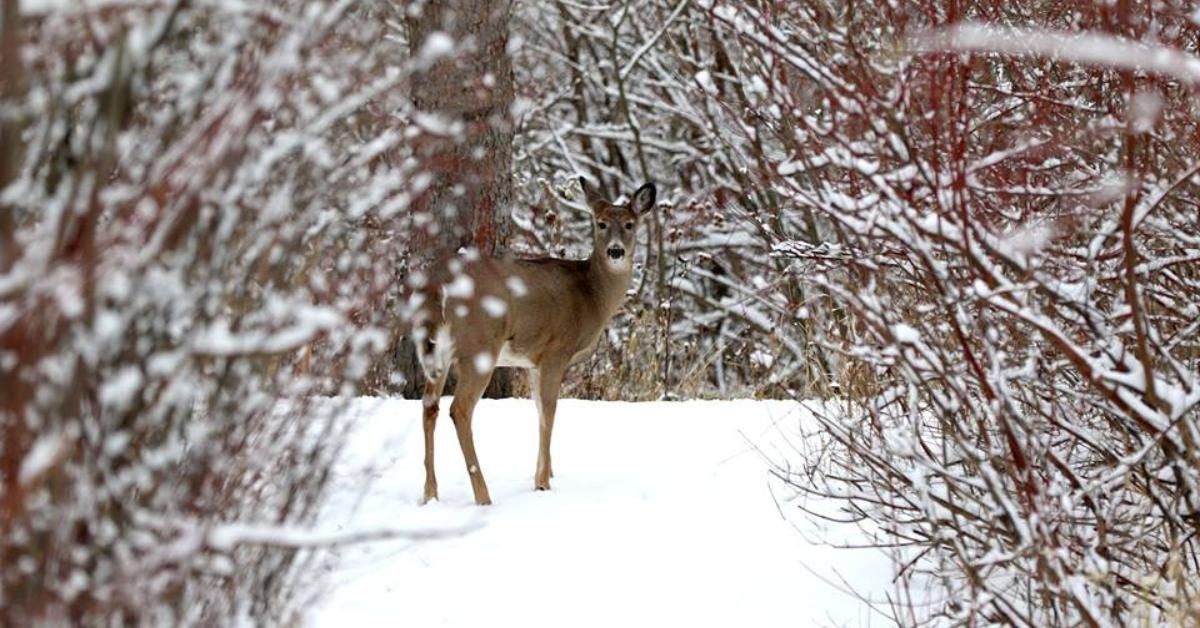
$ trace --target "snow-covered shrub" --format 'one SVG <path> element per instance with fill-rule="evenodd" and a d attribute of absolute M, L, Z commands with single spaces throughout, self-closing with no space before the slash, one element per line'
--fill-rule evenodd
<path fill-rule="evenodd" d="M 897 583 L 906 590 L 891 610 L 902 624 L 937 619 L 957 624 L 1114 625 L 1143 621 L 1189 623 L 1199 619 L 1197 534 L 1200 530 L 1200 215 L 1193 200 L 1200 164 L 1194 108 L 1199 29 L 1187 6 L 1134 3 L 919 3 L 832 7 L 824 3 L 715 2 L 709 13 L 738 55 L 737 76 L 709 75 L 714 90 L 764 86 L 758 106 L 728 113 L 737 124 L 771 134 L 781 152 L 765 153 L 757 172 L 786 215 L 813 215 L 810 231 L 775 240 L 774 251 L 807 295 L 799 315 L 831 356 L 832 372 L 853 374 L 849 407 L 822 419 L 826 445 L 817 459 L 794 461 L 780 473 L 800 489 L 843 500 L 842 519 L 860 523 L 897 555 Z"/>
<path fill-rule="evenodd" d="M 306 403 L 311 394 L 350 393 L 394 332 L 395 269 L 403 265 L 406 246 L 394 234 L 413 228 L 405 208 L 429 180 L 407 147 L 421 132 L 405 133 L 405 46 L 396 34 L 393 4 L 286 1 L 263 3 L 22 3 L 4 0 L 0 31 L 0 478 L 0 625 L 223 625 L 248 616 L 266 624 L 285 621 L 306 594 L 315 555 L 299 537 L 271 531 L 310 524 L 319 506 L 342 435 L 335 411 Z"/>

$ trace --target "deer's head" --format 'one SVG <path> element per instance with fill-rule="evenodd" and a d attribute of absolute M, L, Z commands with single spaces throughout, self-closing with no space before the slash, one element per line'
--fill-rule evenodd
<path fill-rule="evenodd" d="M 627 273 L 631 272 L 636 233 L 640 220 L 654 205 L 656 197 L 656 188 L 654 182 L 647 182 L 634 192 L 628 204 L 617 205 L 601 197 L 580 177 L 580 184 L 593 215 L 593 258 L 601 258 L 612 272 Z"/>

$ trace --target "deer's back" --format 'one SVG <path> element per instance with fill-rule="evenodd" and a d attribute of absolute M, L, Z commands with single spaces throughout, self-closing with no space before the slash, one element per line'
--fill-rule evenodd
<path fill-rule="evenodd" d="M 544 360 L 573 361 L 588 353 L 620 303 L 628 284 L 620 278 L 597 276 L 591 269 L 587 260 L 567 260 L 552 258 L 522 259 L 500 259 L 484 258 L 470 264 L 464 271 L 472 280 L 474 291 L 470 297 L 448 296 L 445 303 L 447 318 L 454 327 L 459 353 L 504 350 L 513 365 L 529 362 L 539 365 Z M 502 346 L 493 346 L 499 338 Z"/>

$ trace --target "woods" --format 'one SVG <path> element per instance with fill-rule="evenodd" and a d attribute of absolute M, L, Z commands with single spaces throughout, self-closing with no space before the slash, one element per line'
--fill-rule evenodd
<path fill-rule="evenodd" d="M 632 288 L 592 355 L 566 373 L 563 396 L 619 401 L 750 398 L 817 400 L 818 433 L 796 435 L 796 450 L 766 456 L 790 516 L 829 519 L 863 532 L 893 560 L 895 594 L 881 605 L 895 624 L 1186 625 L 1200 620 L 1196 578 L 1200 519 L 1200 209 L 1197 205 L 1200 21 L 1188 2 L 930 1 L 902 3 L 644 0 L 609 2 L 105 2 L 0 0 L 0 623 L 224 624 L 245 617 L 270 625 L 302 618 L 328 544 L 288 542 L 318 521 L 350 422 L 344 407 L 357 394 L 418 396 L 421 384 L 402 306 L 418 275 L 464 248 L 492 254 L 581 258 L 590 252 L 592 219 L 576 182 L 582 174 L 610 199 L 653 179 L 660 190 L 637 239 Z M 280 531 L 269 544 L 231 533 L 248 527 Z M 519 372 L 495 393 L 525 395 L 529 386 Z"/>

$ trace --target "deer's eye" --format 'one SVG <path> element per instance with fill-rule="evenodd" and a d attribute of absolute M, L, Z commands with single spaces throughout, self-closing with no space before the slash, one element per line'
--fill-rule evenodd
<path fill-rule="evenodd" d="M 599 222 L 598 224 L 597 222 L 597 227 L 601 230 L 607 230 L 608 225 L 604 222 Z"/>
<path fill-rule="evenodd" d="M 627 230 L 632 230 L 635 226 L 633 222 L 631 221 L 625 223 L 624 228 Z"/>

